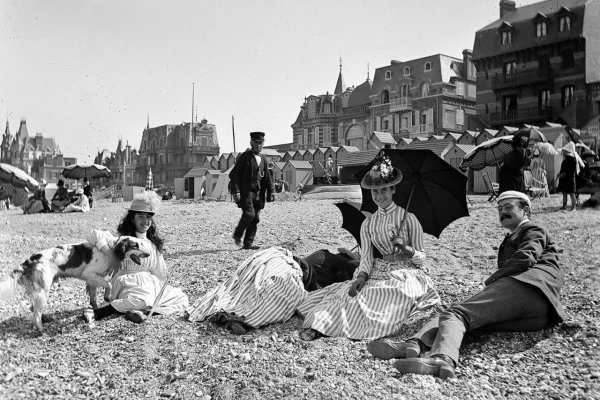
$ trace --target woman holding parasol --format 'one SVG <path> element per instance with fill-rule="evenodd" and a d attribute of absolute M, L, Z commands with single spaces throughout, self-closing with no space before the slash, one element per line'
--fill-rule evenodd
<path fill-rule="evenodd" d="M 404 320 L 414 313 L 438 303 L 440 299 L 430 279 L 420 268 L 426 257 L 423 251 L 423 229 L 415 216 L 396 204 L 393 198 L 398 183 L 402 181 L 402 171 L 393 167 L 389 158 L 385 155 L 376 161 L 372 168 L 362 179 L 361 186 L 370 190 L 373 199 L 378 208 L 371 216 L 366 218 L 361 227 L 361 259 L 352 281 L 337 283 L 309 294 L 298 310 L 305 318 L 300 338 L 304 340 L 313 340 L 321 336 L 341 336 L 356 339 L 371 339 L 384 337 L 398 331 Z M 373 258 L 374 247 L 383 255 L 383 259 Z"/>

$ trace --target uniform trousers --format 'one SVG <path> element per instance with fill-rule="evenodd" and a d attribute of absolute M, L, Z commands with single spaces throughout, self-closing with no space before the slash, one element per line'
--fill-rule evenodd
<path fill-rule="evenodd" d="M 442 354 L 450 357 L 458 366 L 459 349 L 465 333 L 478 329 L 498 331 L 536 331 L 547 327 L 551 321 L 551 306 L 542 291 L 534 286 L 519 281 L 511 277 L 505 277 L 496 281 L 465 301 L 451 306 L 446 310 L 430 319 L 411 339 L 418 339 L 430 349 L 430 355 Z"/>
<path fill-rule="evenodd" d="M 257 226 L 260 220 L 260 210 L 262 209 L 263 205 L 258 192 L 249 192 L 247 196 L 242 197 L 238 205 L 242 210 L 243 212 L 238 224 L 234 232 L 234 237 L 238 239 L 243 239 L 243 244 L 248 246 L 253 243 L 257 230 Z"/>

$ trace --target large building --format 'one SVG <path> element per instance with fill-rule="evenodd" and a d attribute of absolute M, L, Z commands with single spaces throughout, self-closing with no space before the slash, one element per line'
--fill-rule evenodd
<path fill-rule="evenodd" d="M 461 59 L 438 54 L 405 62 L 393 61 L 387 66 L 376 69 L 373 81 L 368 78 L 356 87 L 345 87 L 341 68 L 333 94 L 307 96 L 293 125 L 293 149 L 314 149 L 330 146 L 354 146 L 361 150 L 370 148 L 370 138 L 373 132 L 388 132 L 397 141 L 401 138 L 426 137 L 448 131 L 463 132 L 474 127 L 470 117 L 475 115 L 475 68 L 471 61 L 471 51 L 465 50 Z"/>
<path fill-rule="evenodd" d="M 600 112 L 600 0 L 549 0 L 517 8 L 514 1 L 500 0 L 499 19 L 476 32 L 473 53 L 473 61 L 477 68 L 477 115 L 493 128 L 506 125 L 519 126 L 525 123 L 540 124 L 547 121 L 565 123 L 574 128 L 581 128 Z"/>
<path fill-rule="evenodd" d="M 50 182 L 55 182 L 61 177 L 61 173 L 65 166 L 73 164 L 77 162 L 76 158 L 70 157 L 64 157 L 59 147 L 53 137 L 44 137 L 43 133 L 37 132 L 34 137 L 29 135 L 26 120 L 21 119 L 18 130 L 13 137 L 10 131 L 9 123 L 7 120 L 5 129 L 0 146 L 0 162 L 13 165 L 23 170 L 36 179 L 45 179 Z"/>
<path fill-rule="evenodd" d="M 94 163 L 103 165 L 110 169 L 111 173 L 110 178 L 101 180 L 102 185 L 107 186 L 115 185 L 120 186 L 127 186 L 134 185 L 143 186 L 146 179 L 146 175 L 138 176 L 136 170 L 138 155 L 137 150 L 127 143 L 124 147 L 122 143 L 122 139 L 119 139 L 116 150 L 113 152 L 107 149 L 98 152 L 95 158 Z"/>
<path fill-rule="evenodd" d="M 204 119 L 200 122 L 187 123 L 183 122 L 178 125 L 166 125 L 150 128 L 149 122 L 144 130 L 137 159 L 136 172 L 138 179 L 145 179 L 151 168 L 154 185 L 174 186 L 174 179 L 182 177 L 192 168 L 202 166 L 206 156 L 214 156 L 220 153 L 216 128 L 214 124 L 210 124 Z"/>

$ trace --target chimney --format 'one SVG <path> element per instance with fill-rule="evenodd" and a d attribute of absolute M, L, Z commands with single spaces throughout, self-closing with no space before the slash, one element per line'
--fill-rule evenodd
<path fill-rule="evenodd" d="M 464 77 L 468 79 L 475 80 L 475 69 L 472 60 L 472 50 L 468 49 L 464 49 L 462 53 L 463 57 L 463 73 Z"/>
<path fill-rule="evenodd" d="M 515 1 L 509 0 L 500 0 L 499 7 L 500 5 L 500 18 L 502 18 L 508 13 L 516 10 L 516 8 Z"/>

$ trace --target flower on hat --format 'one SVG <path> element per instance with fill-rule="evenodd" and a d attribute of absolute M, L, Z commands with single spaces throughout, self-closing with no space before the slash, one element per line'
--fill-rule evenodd
<path fill-rule="evenodd" d="M 393 167 L 391 160 L 386 156 L 384 155 L 379 157 L 375 163 L 367 173 L 366 173 L 361 182 L 361 186 L 366 189 L 372 189 L 395 185 L 402 180 L 402 174 L 399 169 Z"/>
<path fill-rule="evenodd" d="M 153 191 L 146 191 L 134 195 L 132 202 L 129 209 L 131 211 L 150 213 L 154 214 L 158 212 L 161 204 L 161 198 Z"/>
<path fill-rule="evenodd" d="M 393 170 L 393 167 L 389 158 L 390 157 L 383 156 L 380 161 L 376 162 L 373 166 L 369 172 L 369 175 L 374 179 L 385 179 L 389 178 Z"/>

